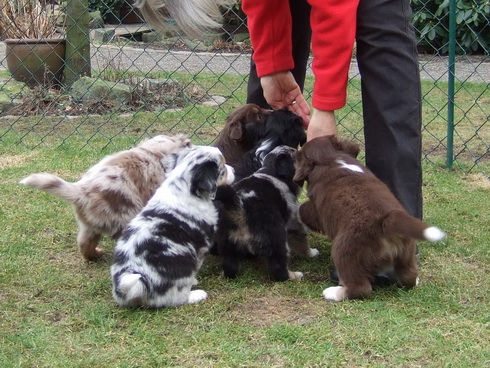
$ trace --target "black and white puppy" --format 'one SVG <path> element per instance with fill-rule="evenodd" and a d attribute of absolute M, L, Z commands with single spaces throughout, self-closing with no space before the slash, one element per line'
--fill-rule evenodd
<path fill-rule="evenodd" d="M 237 161 L 229 164 L 235 168 L 236 182 L 251 175 L 262 167 L 265 156 L 276 147 L 284 145 L 294 148 L 301 146 L 306 142 L 306 135 L 301 117 L 285 109 L 272 111 L 268 114 L 263 116 L 261 122 L 253 122 L 246 124 L 245 129 L 249 142 L 254 142 L 253 146 Z"/>
<path fill-rule="evenodd" d="M 307 141 L 302 118 L 296 114 L 285 109 L 271 111 L 260 109 L 257 105 L 249 104 L 238 109 L 231 115 L 226 124 L 216 143 L 224 155 L 227 161 L 235 170 L 235 181 L 237 182 L 246 177 L 250 176 L 262 167 L 265 156 L 277 146 L 285 145 L 294 148 L 301 146 Z M 298 218 L 288 223 L 288 244 L 294 252 L 302 256 L 311 257 L 319 253 L 315 250 L 310 249 L 307 238 L 307 229 Z M 211 253 L 216 253 L 214 247 Z"/>
<path fill-rule="evenodd" d="M 144 208 L 127 226 L 116 246 L 111 272 L 113 284 L 113 297 L 120 307 L 147 307 L 152 308 L 173 307 L 189 303 L 196 303 L 205 299 L 208 295 L 202 290 L 190 290 L 197 283 L 196 275 L 202 264 L 203 259 L 214 239 L 218 217 L 217 211 L 212 201 L 219 185 L 232 183 L 234 179 L 233 169 L 225 164 L 225 160 L 219 149 L 212 147 L 196 146 L 181 151 L 165 160 L 164 164 L 173 168 Z"/>
<path fill-rule="evenodd" d="M 278 146 L 265 156 L 262 167 L 257 172 L 233 185 L 222 186 L 218 188 L 216 199 L 220 204 L 219 222 L 216 237 L 218 252 L 223 258 L 222 268 L 226 277 L 235 278 L 239 272 L 241 264 L 241 259 L 256 256 L 265 258 L 271 278 L 276 281 L 299 280 L 304 276 L 301 272 L 293 272 L 288 270 L 289 248 L 287 240 L 287 229 L 288 223 L 297 216 L 298 206 L 297 197 L 300 191 L 300 187 L 292 181 L 296 170 L 294 165 L 296 149 L 286 146 Z M 318 253 L 316 249 L 310 251 Z"/>

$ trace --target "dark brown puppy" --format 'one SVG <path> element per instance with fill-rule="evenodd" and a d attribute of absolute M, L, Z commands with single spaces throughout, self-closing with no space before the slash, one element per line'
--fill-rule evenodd
<path fill-rule="evenodd" d="M 416 239 L 435 242 L 444 238 L 445 234 L 436 227 L 431 227 L 418 219 L 409 215 L 387 187 L 356 159 L 359 149 L 359 145 L 331 136 L 327 136 L 314 139 L 306 143 L 297 155 L 295 180 L 301 184 L 306 180 L 308 201 L 300 206 L 300 218 L 311 229 L 325 234 L 332 239 L 332 258 L 339 275 L 339 286 L 329 287 L 323 291 L 324 299 L 335 301 L 341 301 L 347 298 L 361 298 L 368 297 L 372 290 L 371 283 L 378 272 L 393 267 L 397 280 L 403 287 L 411 288 L 417 284 L 418 269 L 416 261 Z"/>
<path fill-rule="evenodd" d="M 247 133 L 247 125 L 258 123 L 262 122 L 264 117 L 272 112 L 272 110 L 263 109 L 254 104 L 246 104 L 234 110 L 228 117 L 226 121 L 225 126 L 222 130 L 217 139 L 214 146 L 220 149 L 225 158 L 227 163 L 231 166 L 236 163 L 250 150 L 257 144 L 256 138 L 250 134 Z"/>

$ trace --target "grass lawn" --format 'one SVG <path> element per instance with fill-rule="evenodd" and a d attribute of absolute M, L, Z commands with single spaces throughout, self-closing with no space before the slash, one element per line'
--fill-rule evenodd
<path fill-rule="evenodd" d="M 377 290 L 369 300 L 328 303 L 321 296 L 322 289 L 332 284 L 327 277 L 332 266 L 329 255 L 330 242 L 320 235 L 311 234 L 310 242 L 322 252 L 318 259 L 291 258 L 291 269 L 304 272 L 306 278 L 301 282 L 273 283 L 267 278 L 262 262 L 247 262 L 243 275 L 232 282 L 221 276 L 219 258 L 212 256 L 208 257 L 199 275 L 200 286 L 209 293 L 209 299 L 200 304 L 161 310 L 131 310 L 118 308 L 112 300 L 109 270 L 114 242 L 106 238 L 101 246 L 108 252 L 101 261 L 88 263 L 82 260 L 76 245 L 77 227 L 70 205 L 43 192 L 18 185 L 18 181 L 29 173 L 43 171 L 54 172 L 69 180 L 76 180 L 81 173 L 107 153 L 89 148 L 75 151 L 64 146 L 54 149 L 41 147 L 33 150 L 4 143 L 0 160 L 0 263 L 0 359 L 2 367 L 333 367 L 341 366 L 354 367 L 482 367 L 490 365 L 490 302 L 490 235 L 488 231 L 489 179 L 477 174 L 466 175 L 442 169 L 443 163 L 426 164 L 424 180 L 425 217 L 428 222 L 444 229 L 449 237 L 440 244 L 420 243 L 421 286 L 409 291 L 389 287 Z"/>
<path fill-rule="evenodd" d="M 423 83 L 424 105 L 424 192 L 426 221 L 443 229 L 449 237 L 439 244 L 420 243 L 421 286 L 409 291 L 388 287 L 377 290 L 369 300 L 329 303 L 321 298 L 322 289 L 332 285 L 328 276 L 331 269 L 330 242 L 318 234 L 310 233 L 310 243 L 322 252 L 317 259 L 291 258 L 291 270 L 305 272 L 303 282 L 272 283 L 268 278 L 261 262 L 247 262 L 242 276 L 235 280 L 226 280 L 221 274 L 220 259 L 209 255 L 199 274 L 200 287 L 208 292 L 209 298 L 201 304 L 158 310 L 119 309 L 112 300 L 109 270 L 114 242 L 105 238 L 101 246 L 107 253 L 100 261 L 88 263 L 83 261 L 76 246 L 77 226 L 70 204 L 42 192 L 19 185 L 18 181 L 32 172 L 51 171 L 72 182 L 105 155 L 126 148 L 142 137 L 163 132 L 188 132 L 196 144 L 210 144 L 217 135 L 227 114 L 245 98 L 244 81 L 229 76 L 218 84 L 212 75 L 197 80 L 204 90 L 229 97 L 228 103 L 218 109 L 202 106 L 192 106 L 179 112 L 140 113 L 130 116 L 106 116 L 71 119 L 51 117 L 0 118 L 0 300 L 0 367 L 385 367 L 490 367 L 490 234 L 489 230 L 490 180 L 466 163 L 471 152 L 482 157 L 478 164 L 488 172 L 488 146 L 490 130 L 482 128 L 487 121 L 488 107 L 473 104 L 487 86 L 467 84 L 458 90 L 455 129 L 455 150 L 458 171 L 444 170 L 446 127 L 446 85 Z M 362 140 L 362 129 L 359 82 L 350 84 L 349 103 L 338 115 L 341 135 Z"/>

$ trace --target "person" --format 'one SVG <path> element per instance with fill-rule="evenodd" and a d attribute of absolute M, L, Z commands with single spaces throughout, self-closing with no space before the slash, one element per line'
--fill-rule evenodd
<path fill-rule="evenodd" d="M 409 0 L 360 0 L 357 10 L 356 39 L 357 45 L 356 56 L 361 77 L 362 102 L 363 110 L 366 166 L 391 189 L 410 214 L 422 219 L 423 206 L 422 197 L 421 135 L 422 118 L 421 111 L 421 91 L 415 33 L 412 23 L 412 12 Z M 247 103 L 255 103 L 264 108 L 271 107 L 278 108 L 287 106 L 291 98 L 295 99 L 303 90 L 305 73 L 310 50 L 310 40 L 311 30 L 309 20 L 304 14 L 309 14 L 311 5 L 305 0 L 289 0 L 292 20 L 292 55 L 295 67 L 291 70 L 292 77 L 285 71 L 262 78 L 258 78 L 256 64 L 252 56 L 248 86 Z M 308 140 L 324 134 L 337 134 L 334 112 L 327 112 L 325 117 L 314 114 L 310 123 L 308 117 L 309 109 L 303 109 L 298 113 L 307 119 L 308 129 Z M 396 281 L 392 270 L 385 273 L 378 274 L 373 282 L 375 286 L 389 285 Z M 338 275 L 335 270 L 331 274 L 332 280 L 338 282 Z M 287 95 L 292 89 L 294 96 Z M 280 96 L 275 100 L 274 94 Z"/>
<path fill-rule="evenodd" d="M 421 119 L 421 91 L 415 33 L 412 23 L 412 13 L 409 0 L 360 0 L 357 9 L 355 36 L 357 44 L 356 56 L 361 77 L 362 101 L 364 125 L 366 164 L 393 192 L 411 215 L 422 219 Z M 309 19 L 310 5 L 306 0 L 289 0 L 292 29 L 291 46 L 294 66 L 290 73 L 279 66 L 276 73 L 259 77 L 253 55 L 251 63 L 247 95 L 247 103 L 254 103 L 264 108 L 278 108 L 287 106 L 302 94 L 310 49 L 311 28 Z M 314 111 L 308 129 L 308 140 L 320 135 L 337 134 L 334 112 L 320 112 L 328 116 L 324 118 Z M 282 90 L 278 81 L 288 83 L 284 89 L 288 91 L 293 90 L 295 94 L 290 97 Z M 309 109 L 305 108 L 298 112 L 309 121 Z M 252 21 L 250 30 L 253 44 L 254 40 L 255 25 Z M 317 72 L 314 67 L 315 79 L 324 77 Z M 247 11 L 247 1 L 243 1 L 244 11 Z M 272 97 L 277 92 L 278 98 Z"/>
<path fill-rule="evenodd" d="M 301 92 L 303 92 L 304 85 L 310 54 L 311 30 L 309 18 L 311 7 L 306 0 L 289 0 L 290 9 L 292 24 L 292 32 L 291 36 L 292 48 L 292 55 L 294 62 L 294 66 L 291 72 L 295 80 L 299 87 Z M 270 109 L 271 107 L 265 99 L 264 92 L 260 83 L 260 78 L 258 77 L 255 63 L 252 56 L 250 62 L 250 69 L 247 87 L 247 103 L 253 103 L 265 109 Z"/>

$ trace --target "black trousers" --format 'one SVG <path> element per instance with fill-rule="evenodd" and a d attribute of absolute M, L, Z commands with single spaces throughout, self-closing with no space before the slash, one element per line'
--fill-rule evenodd
<path fill-rule="evenodd" d="M 361 77 L 366 162 L 366 166 L 391 189 L 410 214 L 422 219 L 421 117 L 421 98 L 420 79 L 415 35 L 411 20 L 410 0 L 360 0 L 357 17 L 357 59 Z M 309 6 L 305 0 L 290 0 L 293 23 L 293 55 L 295 62 L 295 68 L 292 72 L 301 88 L 303 88 L 309 53 L 311 32 L 309 24 Z M 252 60 L 248 85 L 247 102 L 267 107 L 253 61 Z"/>

